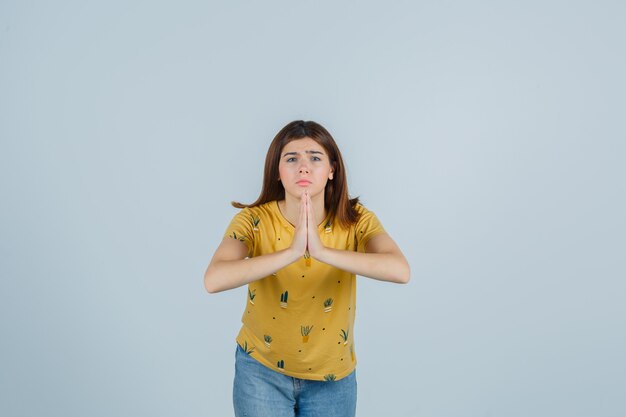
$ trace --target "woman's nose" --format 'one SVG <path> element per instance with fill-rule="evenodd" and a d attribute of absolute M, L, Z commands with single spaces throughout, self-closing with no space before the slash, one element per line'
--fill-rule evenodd
<path fill-rule="evenodd" d="M 309 171 L 308 163 L 304 162 L 300 164 L 299 172 L 301 173 L 305 172 L 308 173 Z"/>

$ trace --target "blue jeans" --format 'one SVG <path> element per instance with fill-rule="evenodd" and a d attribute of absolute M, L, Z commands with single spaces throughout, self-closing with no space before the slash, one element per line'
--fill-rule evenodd
<path fill-rule="evenodd" d="M 237 344 L 235 367 L 235 374 L 233 392 L 233 402 L 236 417 L 355 417 L 357 390 L 356 371 L 339 380 L 330 382 L 301 379 L 288 376 L 268 368 L 244 352 L 241 347 Z"/>

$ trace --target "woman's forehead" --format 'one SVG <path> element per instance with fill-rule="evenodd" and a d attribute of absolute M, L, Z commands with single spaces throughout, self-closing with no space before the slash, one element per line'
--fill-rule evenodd
<path fill-rule="evenodd" d="M 308 137 L 304 137 L 306 138 L 296 139 L 291 141 L 284 146 L 281 154 L 285 154 L 287 152 L 295 152 L 302 153 L 313 150 L 316 151 L 320 151 L 326 154 L 326 151 L 323 146 L 318 143 L 313 139 Z"/>

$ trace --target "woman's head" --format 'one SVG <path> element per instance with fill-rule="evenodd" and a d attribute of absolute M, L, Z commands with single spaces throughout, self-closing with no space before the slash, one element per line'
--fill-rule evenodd
<path fill-rule="evenodd" d="M 292 202 L 299 200 L 306 189 L 313 200 L 325 200 L 326 185 L 331 185 L 334 177 L 334 165 L 328 151 L 316 141 L 308 136 L 300 139 L 294 139 L 286 143 L 280 152 L 278 167 L 279 179 L 284 189 L 286 198 L 291 198 Z"/>
<path fill-rule="evenodd" d="M 236 208 L 251 207 L 271 201 L 284 199 L 286 190 L 294 195 L 302 187 L 296 184 L 297 179 L 309 179 L 314 182 L 310 186 L 323 189 L 325 209 L 338 221 L 346 226 L 356 221 L 356 212 L 352 207 L 358 202 L 358 198 L 350 200 L 347 188 L 347 179 L 343 159 L 335 140 L 325 128 L 316 122 L 298 120 L 290 123 L 283 127 L 274 138 L 270 145 L 266 156 L 262 191 L 257 201 L 249 205 L 233 203 Z M 304 153 L 311 150 L 314 153 Z"/>

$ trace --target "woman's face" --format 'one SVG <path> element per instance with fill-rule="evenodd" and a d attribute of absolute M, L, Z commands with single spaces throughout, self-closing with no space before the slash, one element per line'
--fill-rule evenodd
<path fill-rule="evenodd" d="M 328 154 L 324 148 L 314 140 L 306 136 L 305 138 L 294 140 L 286 144 L 282 150 L 279 165 L 279 174 L 286 193 L 296 198 L 300 198 L 305 189 L 308 189 L 309 193 L 312 198 L 324 192 L 325 186 L 328 180 L 332 179 L 333 171 Z"/>

